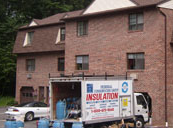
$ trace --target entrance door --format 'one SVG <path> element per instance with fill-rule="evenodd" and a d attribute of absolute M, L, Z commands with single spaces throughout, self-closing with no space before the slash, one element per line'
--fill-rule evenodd
<path fill-rule="evenodd" d="M 34 101 L 33 94 L 34 90 L 33 87 L 22 87 L 20 91 L 20 103 L 23 103 L 30 102 Z"/>
<path fill-rule="evenodd" d="M 129 96 L 124 96 L 120 97 L 120 115 L 121 117 L 125 117 L 130 116 L 132 111 L 131 110 L 131 97 Z"/>

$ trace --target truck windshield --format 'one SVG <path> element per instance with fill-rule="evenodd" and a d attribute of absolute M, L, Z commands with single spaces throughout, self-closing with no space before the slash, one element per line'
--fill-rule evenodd
<path fill-rule="evenodd" d="M 138 105 L 142 105 L 146 110 L 147 106 L 147 105 L 145 101 L 143 96 L 141 95 L 140 95 L 136 97 L 137 99 L 137 103 Z"/>

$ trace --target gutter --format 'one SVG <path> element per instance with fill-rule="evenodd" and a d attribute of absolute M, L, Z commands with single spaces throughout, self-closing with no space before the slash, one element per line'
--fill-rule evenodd
<path fill-rule="evenodd" d="M 164 32 L 165 36 L 165 121 L 166 125 L 165 123 L 166 127 L 168 127 L 168 123 L 167 112 L 167 18 L 166 14 L 162 11 L 161 10 L 160 8 L 159 11 L 162 15 L 163 15 L 165 20 L 164 19 L 165 24 L 164 22 L 165 26 L 164 25 L 165 29 L 165 34 Z"/>
<path fill-rule="evenodd" d="M 109 15 L 107 14 L 117 13 L 121 12 L 134 10 L 137 9 L 145 8 L 156 7 L 157 5 L 157 3 L 153 4 L 143 5 L 138 6 L 134 6 L 122 8 L 111 10 L 104 11 L 91 13 L 85 14 L 79 16 L 69 17 L 62 18 L 59 20 L 65 21 L 74 20 L 84 18 L 86 18 L 98 16 Z"/>
<path fill-rule="evenodd" d="M 22 30 L 33 29 L 38 28 L 51 26 L 65 24 L 65 22 L 61 21 L 60 21 L 56 23 L 52 23 L 39 25 L 29 26 L 21 27 L 17 30 Z"/>

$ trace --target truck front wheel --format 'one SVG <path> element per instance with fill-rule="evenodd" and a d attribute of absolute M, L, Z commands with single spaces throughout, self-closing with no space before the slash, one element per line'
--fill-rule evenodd
<path fill-rule="evenodd" d="M 136 121 L 135 125 L 136 123 L 136 128 L 144 128 L 144 120 L 142 118 L 137 118 Z"/>

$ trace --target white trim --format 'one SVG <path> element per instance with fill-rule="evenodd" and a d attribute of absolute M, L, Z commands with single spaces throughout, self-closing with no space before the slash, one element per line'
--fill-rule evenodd
<path fill-rule="evenodd" d="M 24 42 L 23 46 L 27 46 L 28 42 L 28 33 L 26 33 Z"/>
<path fill-rule="evenodd" d="M 163 8 L 169 9 L 173 9 L 173 0 L 170 0 L 170 1 L 163 3 L 159 5 L 158 6 L 158 7 Z"/>
<path fill-rule="evenodd" d="M 39 25 L 35 22 L 33 21 L 28 25 L 30 26 L 34 26 Z"/>
<path fill-rule="evenodd" d="M 104 11 L 117 9 L 127 7 L 136 6 L 136 4 L 129 0 L 96 0 L 89 6 L 88 10 L 87 8 L 83 14 L 93 13 L 98 12 Z"/>
<path fill-rule="evenodd" d="M 57 36 L 55 44 L 58 44 L 60 41 L 60 35 L 61 31 L 60 33 L 60 27 L 57 34 Z"/>

